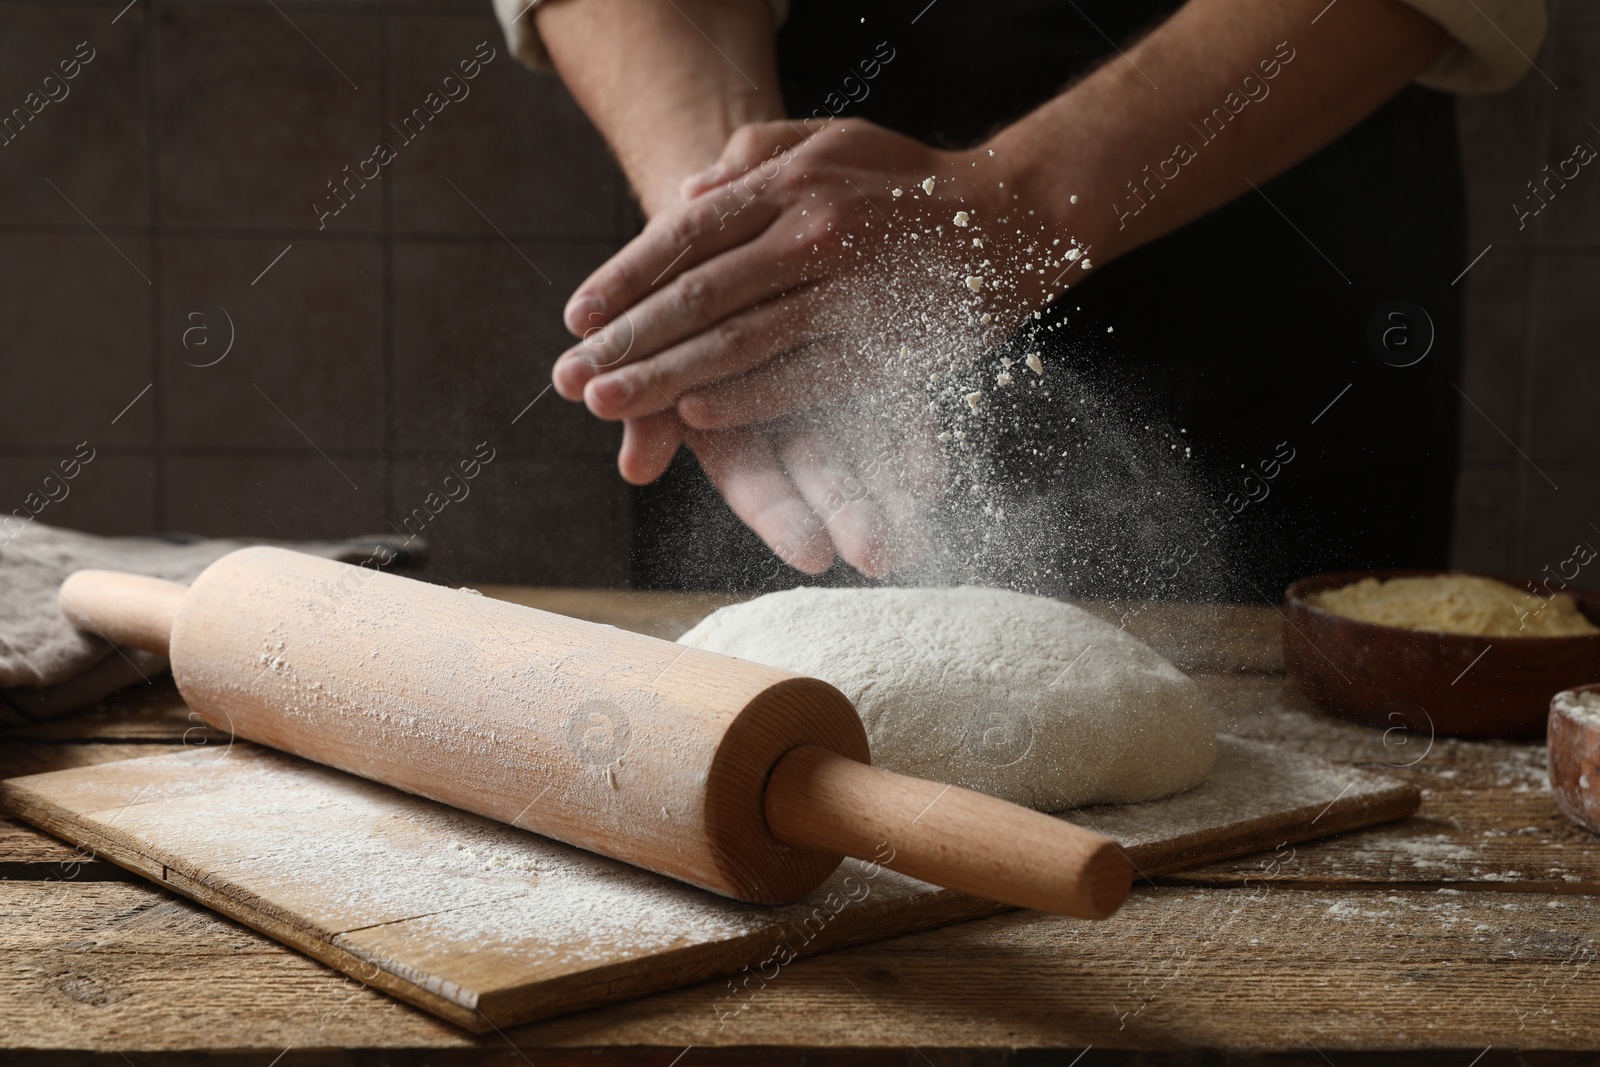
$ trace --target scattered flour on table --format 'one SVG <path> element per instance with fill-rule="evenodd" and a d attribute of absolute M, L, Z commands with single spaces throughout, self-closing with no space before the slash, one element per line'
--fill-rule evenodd
<path fill-rule="evenodd" d="M 853 701 L 866 727 L 875 764 L 901 773 L 956 784 L 1050 812 L 1084 804 L 1140 802 L 1185 790 L 1205 780 L 1217 749 L 1212 716 L 1197 685 L 1138 639 L 1077 607 L 1056 600 L 996 589 L 963 587 L 951 589 L 793 589 L 721 609 L 679 638 L 681 643 L 817 677 L 834 685 Z"/>

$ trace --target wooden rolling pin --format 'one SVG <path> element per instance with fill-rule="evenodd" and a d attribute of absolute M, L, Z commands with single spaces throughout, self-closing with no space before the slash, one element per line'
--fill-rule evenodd
<path fill-rule="evenodd" d="M 61 609 L 75 624 L 121 644 L 169 655 L 178 688 L 194 712 L 223 731 L 631 863 L 737 899 L 761 904 L 792 901 L 822 884 L 845 855 L 876 861 L 914 877 L 988 899 L 1083 918 L 1105 918 L 1119 907 L 1130 889 L 1130 863 L 1110 841 L 1077 826 L 982 794 L 871 768 L 865 729 L 845 696 L 819 680 L 625 631 L 281 549 L 254 546 L 213 562 L 188 588 L 159 579 L 101 571 L 77 571 L 61 586 Z"/>

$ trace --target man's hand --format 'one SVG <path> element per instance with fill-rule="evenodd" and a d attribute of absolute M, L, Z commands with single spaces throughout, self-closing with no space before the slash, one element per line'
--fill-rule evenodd
<path fill-rule="evenodd" d="M 735 135 L 717 165 L 683 183 L 688 202 L 655 218 L 642 235 L 581 286 L 568 305 L 567 323 L 585 338 L 559 360 L 553 377 L 560 394 L 626 426 L 618 468 L 639 485 L 660 476 L 682 436 L 734 511 L 792 566 L 813 573 L 827 568 L 836 554 L 863 573 L 877 578 L 922 554 L 921 509 L 929 494 L 942 490 L 941 461 L 924 389 L 930 373 L 965 362 L 1002 337 L 1043 291 L 1043 277 L 1015 278 L 993 265 L 1014 260 L 1020 232 L 1039 229 L 1037 222 L 1017 218 L 995 161 L 986 154 L 941 152 L 857 119 L 829 124 L 811 138 L 786 121 L 747 127 Z M 1059 275 L 1072 244 L 1033 242 L 1039 270 Z"/>
<path fill-rule="evenodd" d="M 1048 274 L 1060 275 L 1070 245 L 1032 241 L 1038 262 L 1027 272 L 996 267 L 1018 258 L 1017 233 L 1041 227 L 1020 217 L 1004 187 L 1004 172 L 987 154 L 939 151 L 859 119 L 831 123 L 806 140 L 787 121 L 747 127 L 736 133 L 718 166 L 685 182 L 692 199 L 653 220 L 642 234 L 586 280 L 567 305 L 567 325 L 586 339 L 558 359 L 553 375 L 557 391 L 605 419 L 636 419 L 674 409 L 688 426 L 707 431 L 749 426 L 833 401 L 840 395 L 925 375 L 946 353 L 938 351 L 955 334 L 974 349 L 985 338 L 996 339 L 1047 292 Z M 941 320 L 932 331 L 904 314 L 909 305 L 937 311 Z"/>

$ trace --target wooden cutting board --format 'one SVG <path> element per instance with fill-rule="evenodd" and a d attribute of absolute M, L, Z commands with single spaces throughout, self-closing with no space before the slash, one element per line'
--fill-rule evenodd
<path fill-rule="evenodd" d="M 754 1001 L 794 957 L 1005 910 L 853 859 L 801 903 L 769 908 L 738 903 L 556 842 L 267 749 L 237 742 L 225 751 L 209 748 L 0 781 L 0 804 L 14 814 L 414 1005 L 479 1032 L 722 976 L 729 980 L 709 995 L 708 1010 L 727 1015 Z M 1416 811 L 1420 794 L 1406 783 L 1223 734 L 1214 771 L 1203 787 L 1168 800 L 1069 813 L 1120 843 L 1142 877 L 1398 818 Z"/>

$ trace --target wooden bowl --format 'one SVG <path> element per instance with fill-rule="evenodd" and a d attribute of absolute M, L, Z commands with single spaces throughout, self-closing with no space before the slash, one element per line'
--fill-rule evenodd
<path fill-rule="evenodd" d="M 1591 832 L 1600 833 L 1600 720 L 1557 706 L 1562 692 L 1550 700 L 1548 724 L 1548 772 L 1553 794 L 1559 808 L 1573 821 Z M 1600 684 L 1577 687 L 1573 692 L 1600 692 Z"/>
<path fill-rule="evenodd" d="M 1332 714 L 1387 728 L 1402 728 L 1431 736 L 1530 738 L 1544 735 L 1552 697 L 1557 692 L 1600 681 L 1600 635 L 1561 637 L 1481 637 L 1395 628 L 1343 617 L 1308 604 L 1307 596 L 1371 577 L 1384 579 L 1452 573 L 1432 570 L 1380 570 L 1330 573 L 1302 579 L 1289 586 L 1285 594 L 1284 662 L 1288 671 L 1308 698 Z M 1600 626 L 1600 595 L 1569 588 L 1561 591 L 1574 598 L 1583 614 Z M 1516 580 L 1498 578 L 1520 589 Z"/>

